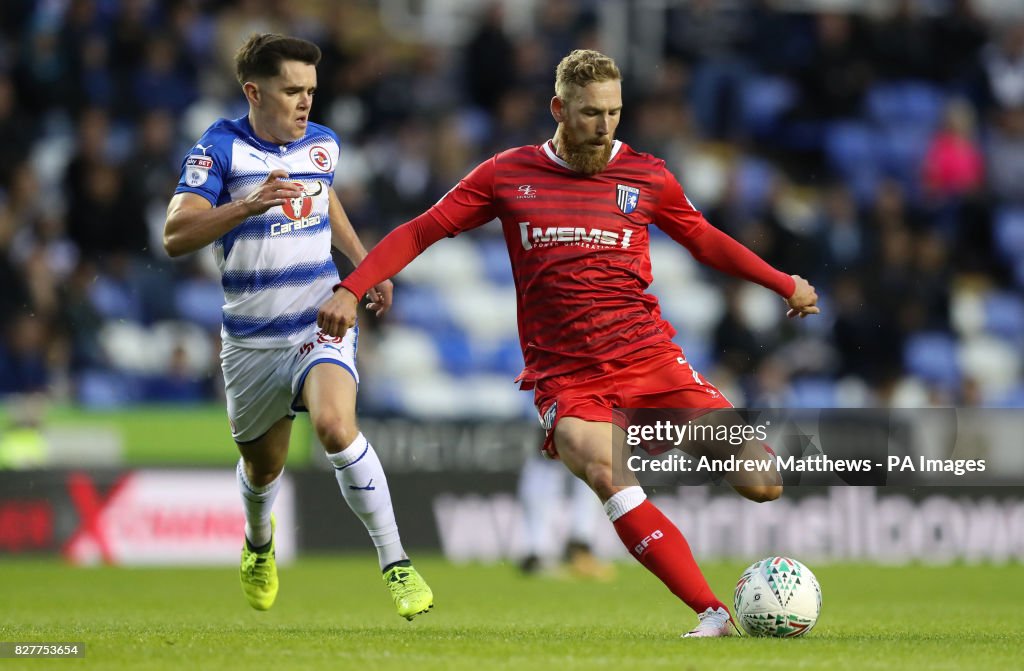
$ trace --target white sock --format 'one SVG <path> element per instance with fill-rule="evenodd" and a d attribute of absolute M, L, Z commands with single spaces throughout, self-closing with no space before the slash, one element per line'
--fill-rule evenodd
<path fill-rule="evenodd" d="M 266 485 L 259 487 L 252 485 L 245 474 L 244 460 L 240 458 L 236 468 L 236 474 L 240 492 L 242 497 L 246 521 L 245 535 L 252 547 L 260 547 L 270 542 L 272 537 L 271 520 L 272 507 L 280 488 L 281 474 L 271 482 Z"/>
<path fill-rule="evenodd" d="M 387 480 L 381 464 L 373 448 L 361 432 L 350 445 L 340 452 L 326 455 L 334 466 L 336 478 L 344 498 L 351 509 L 364 524 L 377 550 L 380 565 L 382 569 L 388 565 L 408 558 L 402 546 L 390 496 Z"/>
<path fill-rule="evenodd" d="M 630 486 L 618 492 L 607 500 L 604 504 L 604 508 L 609 520 L 613 523 L 623 516 L 643 503 L 647 497 L 642 487 L 638 486 Z"/>
<path fill-rule="evenodd" d="M 566 472 L 563 466 L 557 462 L 537 456 L 529 456 L 523 466 L 518 481 L 518 496 L 523 512 L 523 519 L 526 535 L 527 554 L 539 557 L 548 557 L 555 552 L 551 523 L 556 514 L 551 509 L 552 504 L 561 497 L 564 479 Z"/>

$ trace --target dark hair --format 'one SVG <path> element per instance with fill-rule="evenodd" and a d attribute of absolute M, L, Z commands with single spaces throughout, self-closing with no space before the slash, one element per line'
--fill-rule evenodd
<path fill-rule="evenodd" d="M 236 75 L 240 84 L 259 78 L 274 77 L 280 73 L 280 66 L 283 61 L 297 61 L 317 66 L 321 57 L 321 52 L 318 46 L 311 42 L 299 38 L 289 37 L 271 33 L 252 34 L 238 51 L 235 58 L 236 68 Z"/>

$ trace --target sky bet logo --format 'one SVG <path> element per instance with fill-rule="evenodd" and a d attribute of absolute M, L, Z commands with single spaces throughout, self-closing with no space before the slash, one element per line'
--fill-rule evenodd
<path fill-rule="evenodd" d="M 659 528 L 647 536 L 638 544 L 634 548 L 634 552 L 637 557 L 640 557 L 647 549 L 653 541 L 663 538 L 664 534 Z"/>
<path fill-rule="evenodd" d="M 535 247 L 552 246 L 558 244 L 572 244 L 595 247 L 613 247 L 619 245 L 624 249 L 629 248 L 632 231 L 628 228 L 623 229 L 621 240 L 618 232 L 594 228 L 588 229 L 580 227 L 531 227 L 530 222 L 520 222 L 521 240 L 524 249 L 529 250 Z"/>

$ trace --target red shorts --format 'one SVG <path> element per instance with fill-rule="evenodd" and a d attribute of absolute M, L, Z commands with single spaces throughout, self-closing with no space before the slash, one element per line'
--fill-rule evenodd
<path fill-rule="evenodd" d="M 542 450 L 548 457 L 557 458 L 553 437 L 557 422 L 564 417 L 576 417 L 588 421 L 611 422 L 626 429 L 626 416 L 617 408 L 661 408 L 693 411 L 692 418 L 713 410 L 734 407 L 725 396 L 687 363 L 680 348 L 670 342 L 640 349 L 622 358 L 592 366 L 566 374 L 542 379 L 536 382 L 535 403 L 546 434 Z"/>

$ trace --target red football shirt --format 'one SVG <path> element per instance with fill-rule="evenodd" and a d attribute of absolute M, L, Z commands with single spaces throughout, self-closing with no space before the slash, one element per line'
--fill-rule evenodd
<path fill-rule="evenodd" d="M 764 263 L 743 246 L 710 226 L 685 196 L 680 185 L 661 160 L 616 141 L 606 170 L 590 177 L 576 172 L 557 156 L 551 143 L 510 149 L 479 165 L 425 214 L 386 237 L 342 285 L 360 297 L 370 285 L 395 272 L 442 235 L 425 225 L 440 226 L 450 237 L 498 218 L 502 224 L 517 292 L 519 336 L 526 366 L 523 378 L 526 382 L 561 374 L 621 357 L 646 346 L 671 340 L 676 331 L 661 315 L 657 299 L 646 291 L 652 281 L 648 227 L 653 223 L 689 249 L 699 260 L 736 275 L 757 281 L 786 296 L 793 292 L 793 280 Z"/>
<path fill-rule="evenodd" d="M 662 317 L 656 297 L 646 292 L 652 279 L 648 225 L 652 223 L 688 238 L 697 235 L 709 224 L 687 201 L 677 181 L 661 161 L 616 141 L 607 169 L 591 177 L 578 174 L 556 155 L 550 142 L 540 146 L 527 146 L 506 151 L 481 164 L 429 212 L 453 235 L 499 217 L 509 252 L 517 294 L 519 335 L 526 365 L 526 380 L 556 375 L 599 362 L 611 360 L 654 343 L 670 340 L 676 332 Z"/>

